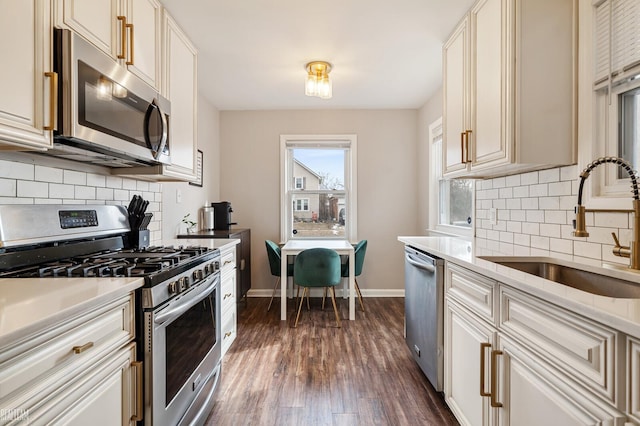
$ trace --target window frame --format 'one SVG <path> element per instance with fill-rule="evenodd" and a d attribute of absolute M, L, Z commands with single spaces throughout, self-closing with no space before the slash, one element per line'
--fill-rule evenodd
<path fill-rule="evenodd" d="M 443 136 L 442 116 L 429 125 L 429 152 L 431 157 L 429 179 L 429 231 L 442 234 L 471 238 L 475 235 L 476 220 L 475 213 L 475 181 L 471 179 L 472 183 L 471 191 L 472 193 L 472 200 L 470 216 L 472 219 L 471 227 L 462 227 L 448 224 L 440 223 L 442 206 L 441 200 L 443 196 L 440 191 L 441 187 L 440 182 L 448 180 L 442 176 L 444 165 L 444 156 L 442 151 L 443 141 Z"/>
<path fill-rule="evenodd" d="M 344 191 L 324 190 L 289 189 L 289 183 L 293 181 L 293 160 L 291 153 L 293 148 L 340 148 L 345 149 L 345 179 L 344 186 L 346 217 L 345 224 L 345 237 L 313 237 L 317 239 L 346 239 L 352 242 L 357 241 L 357 134 L 345 134 L 343 135 L 280 135 L 280 204 L 281 208 L 280 221 L 281 242 L 285 242 L 291 239 L 312 239 L 308 237 L 293 236 L 292 232 L 293 218 L 293 200 L 295 195 L 315 193 L 320 194 L 324 193 L 329 194 L 341 193 Z"/>
<path fill-rule="evenodd" d="M 294 213 L 295 212 L 308 212 L 309 210 L 309 205 L 310 199 L 308 198 L 296 198 L 292 200 L 295 205 L 293 208 Z M 297 207 L 301 207 L 299 206 L 306 207 L 306 209 L 302 208 L 302 209 Z"/>

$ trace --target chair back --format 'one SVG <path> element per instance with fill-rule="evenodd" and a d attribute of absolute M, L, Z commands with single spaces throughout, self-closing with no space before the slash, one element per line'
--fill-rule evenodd
<path fill-rule="evenodd" d="M 270 267 L 270 271 L 273 276 L 280 276 L 281 270 L 281 250 L 277 244 L 270 240 L 265 240 L 266 248 Z"/>
<path fill-rule="evenodd" d="M 294 282 L 300 286 L 311 287 L 321 287 L 338 285 L 341 281 L 341 266 L 340 257 L 336 251 L 325 248 L 312 248 L 300 252 L 296 257 L 294 265 Z"/>
<path fill-rule="evenodd" d="M 355 261 L 355 276 L 359 276 L 362 272 L 363 265 L 367 247 L 367 239 L 360 241 L 355 247 L 354 253 Z"/>
<path fill-rule="evenodd" d="M 355 276 L 358 276 L 362 273 L 363 265 L 367 247 L 367 240 L 365 239 L 357 243 L 354 249 L 355 267 Z M 347 262 L 342 265 L 342 277 L 349 277 L 349 262 L 347 257 Z"/>

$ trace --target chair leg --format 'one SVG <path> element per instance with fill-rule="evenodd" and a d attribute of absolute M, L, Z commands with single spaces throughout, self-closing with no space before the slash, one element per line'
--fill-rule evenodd
<path fill-rule="evenodd" d="M 271 306 L 275 295 L 276 294 L 276 290 L 280 281 L 280 277 L 278 277 L 273 288 L 272 296 L 271 297 L 268 307 L 267 311 L 269 312 Z"/>
<path fill-rule="evenodd" d="M 306 286 L 303 290 L 302 298 L 301 298 L 297 314 L 294 326 L 294 328 L 296 328 L 298 323 L 299 318 L 304 300 L 305 293 L 307 293 L 308 289 Z"/>
<path fill-rule="evenodd" d="M 357 282 L 357 279 L 354 279 L 355 285 L 355 286 L 359 300 L 362 311 L 365 312 L 362 295 Z"/>
<path fill-rule="evenodd" d="M 306 287 L 305 288 L 307 296 L 307 310 L 310 311 L 310 289 Z M 303 299 L 304 297 L 304 292 L 303 294 Z"/>
<path fill-rule="evenodd" d="M 335 298 L 335 287 L 332 286 L 331 289 L 331 295 L 334 311 L 336 318 L 338 326 L 338 328 L 341 328 L 341 322 L 337 308 Z"/>
<path fill-rule="evenodd" d="M 323 292 L 322 305 L 322 309 L 324 312 L 325 305 L 325 301 L 327 294 L 327 287 L 324 287 Z"/>

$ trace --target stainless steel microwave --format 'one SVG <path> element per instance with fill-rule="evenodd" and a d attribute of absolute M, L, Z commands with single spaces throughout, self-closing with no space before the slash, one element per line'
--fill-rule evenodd
<path fill-rule="evenodd" d="M 72 160 L 112 167 L 133 167 L 163 164 L 171 164 L 169 133 L 170 103 L 154 89 L 107 55 L 76 34 L 68 30 L 56 29 L 54 33 L 54 70 L 58 75 L 57 127 L 54 131 L 54 147 L 47 154 Z"/>

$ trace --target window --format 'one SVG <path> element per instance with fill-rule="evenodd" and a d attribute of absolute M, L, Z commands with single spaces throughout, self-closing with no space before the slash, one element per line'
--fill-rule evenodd
<path fill-rule="evenodd" d="M 429 136 L 431 143 L 430 206 L 430 213 L 429 224 L 433 230 L 467 236 L 473 236 L 474 188 L 474 181 L 467 179 L 445 179 L 442 175 L 443 156 L 442 149 L 442 119 L 440 118 L 429 126 Z"/>
<path fill-rule="evenodd" d="M 294 211 L 308 211 L 309 209 L 309 201 L 308 197 L 303 199 L 294 199 L 293 201 L 294 205 L 293 207 Z"/>
<path fill-rule="evenodd" d="M 583 134 L 594 136 L 583 138 L 587 141 L 580 146 L 581 155 L 580 162 L 582 167 L 599 157 L 608 156 L 622 157 L 631 163 L 634 169 L 640 168 L 640 50 L 637 42 L 640 38 L 640 27 L 636 24 L 640 18 L 640 3 L 636 0 L 601 0 L 593 2 L 588 24 L 594 40 L 592 49 L 586 57 L 589 72 L 584 80 L 589 82 L 585 98 L 590 95 L 594 96 L 593 110 L 587 109 L 586 117 L 579 117 L 586 123 L 593 124 L 593 128 L 583 126 L 588 130 Z M 628 194 L 629 182 L 627 173 L 620 168 L 612 166 L 596 168 L 587 183 L 587 197 L 590 208 L 616 209 L 628 208 Z"/>
<path fill-rule="evenodd" d="M 282 184 L 281 197 L 282 202 L 281 237 L 283 241 L 294 238 L 341 238 L 355 241 L 357 236 L 355 220 L 356 214 L 356 161 L 356 135 L 315 135 L 307 136 L 281 135 L 281 180 Z"/>

